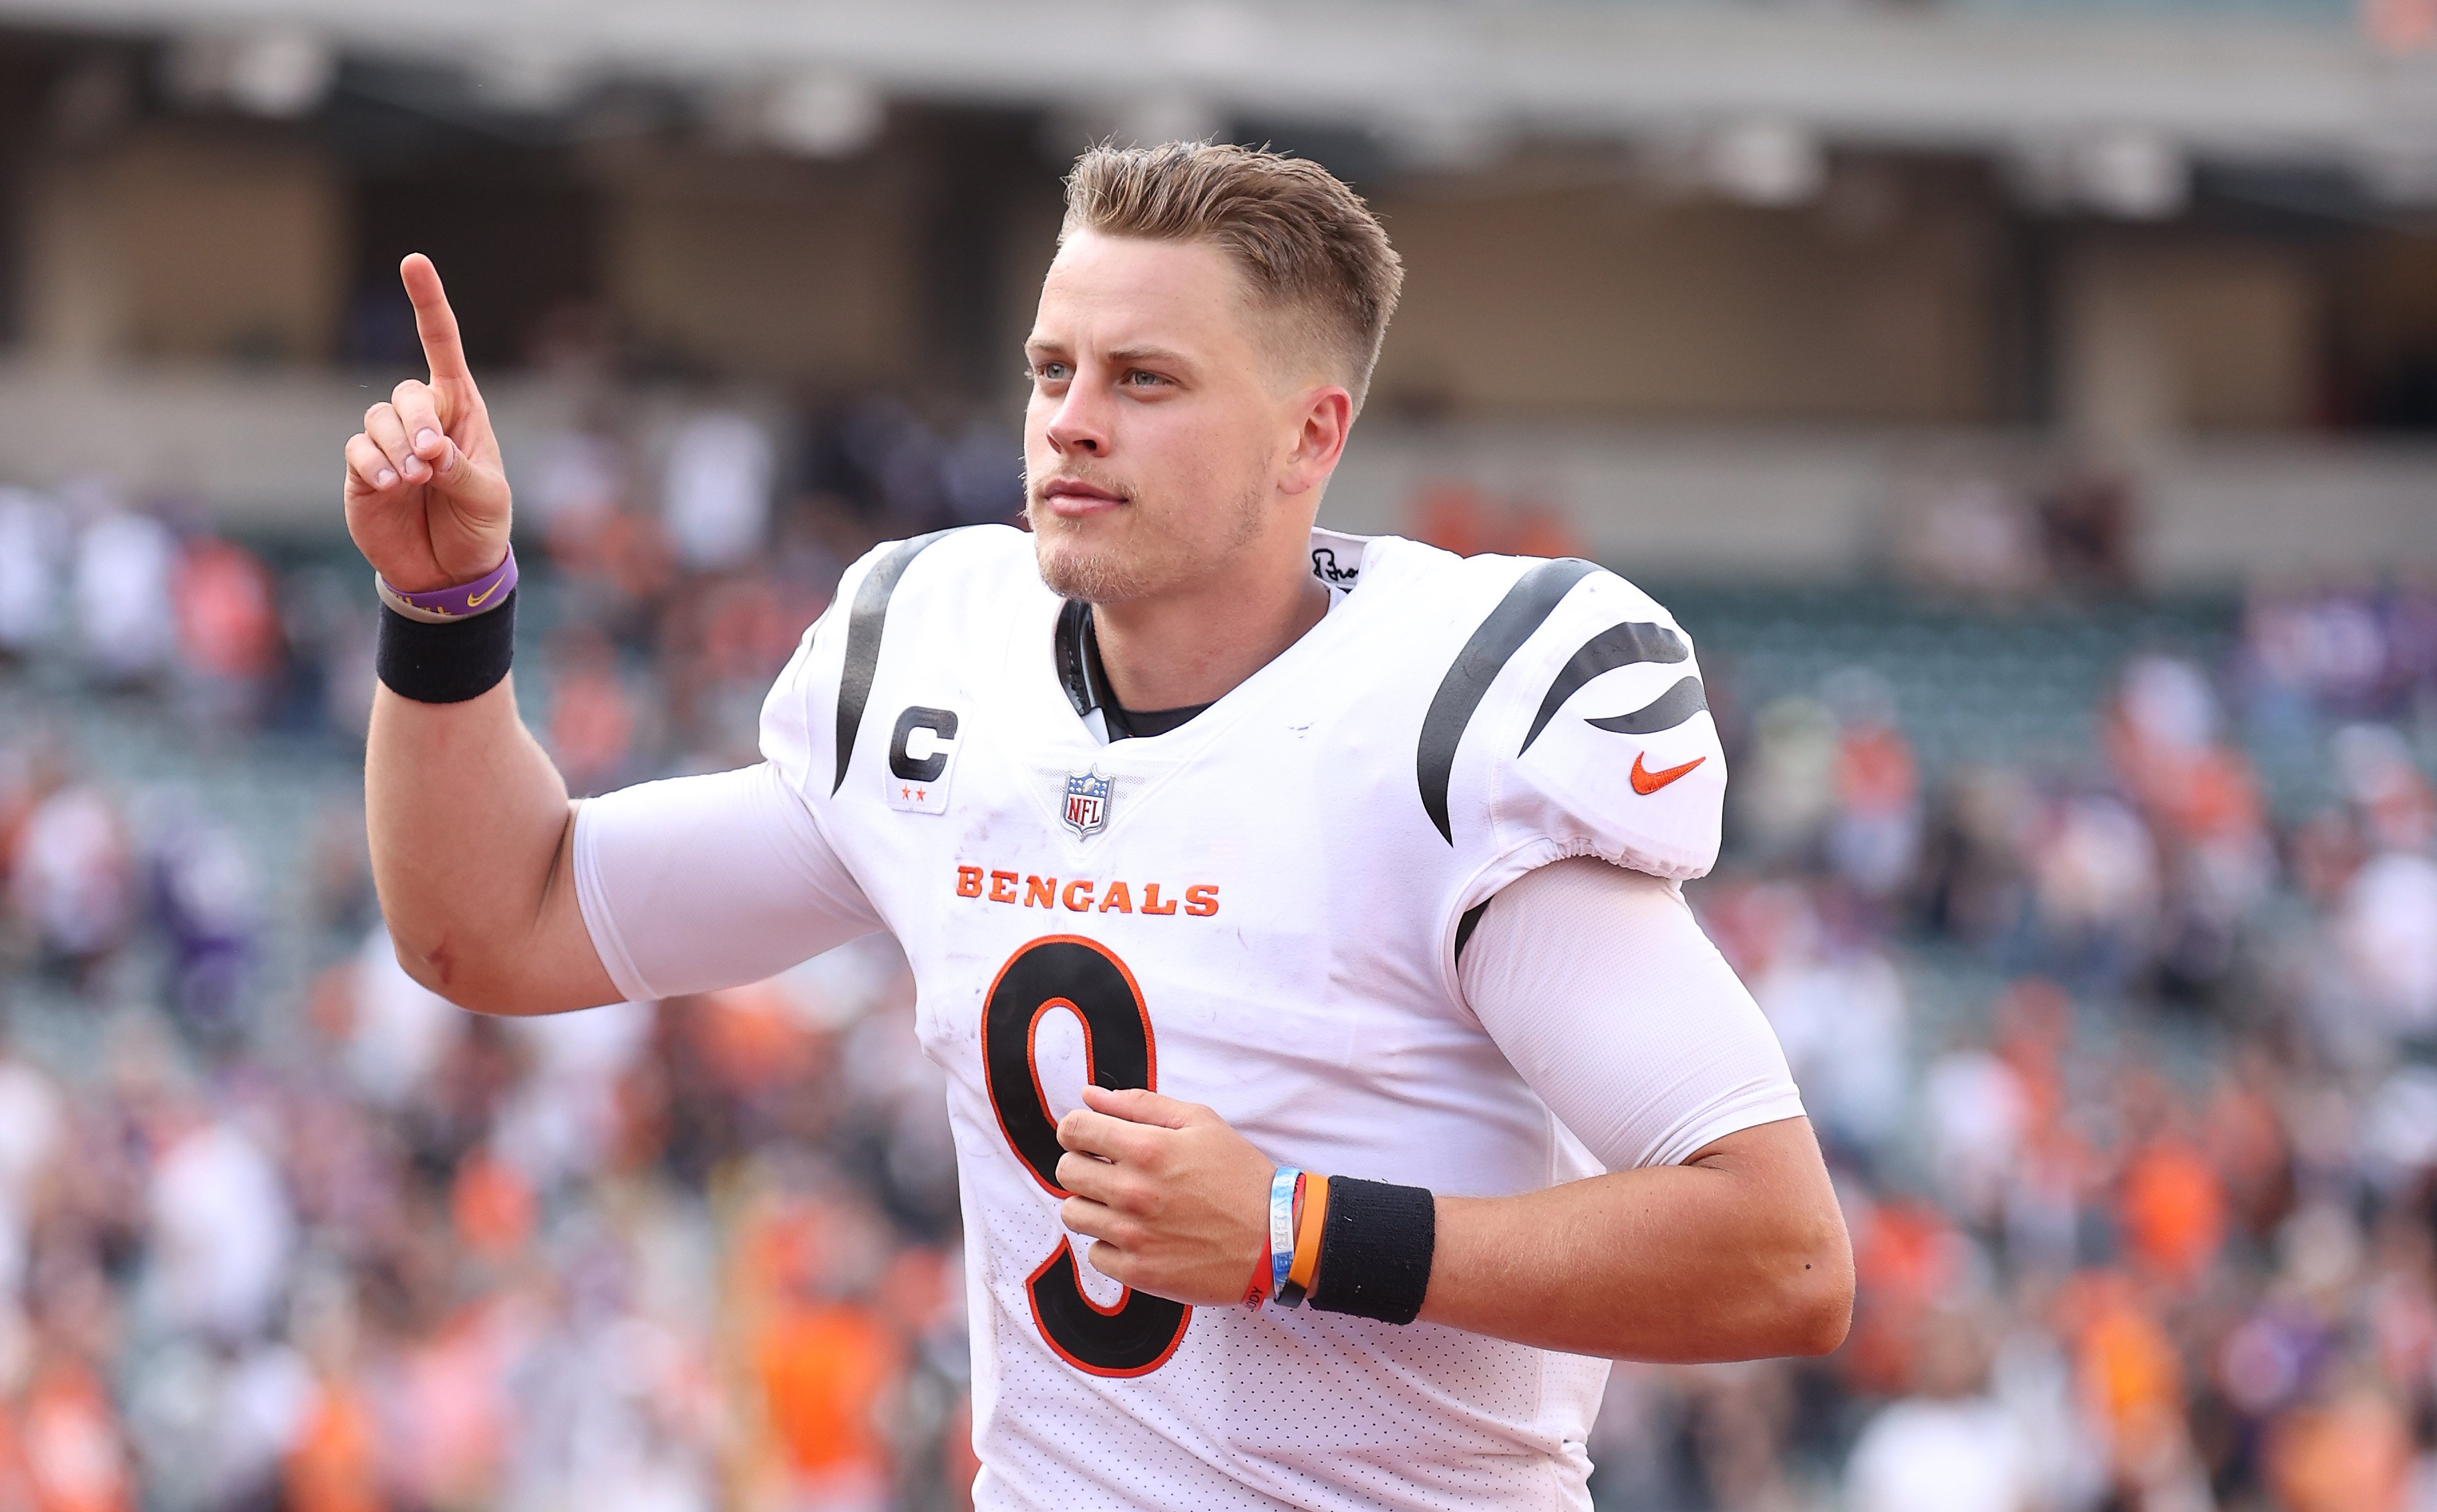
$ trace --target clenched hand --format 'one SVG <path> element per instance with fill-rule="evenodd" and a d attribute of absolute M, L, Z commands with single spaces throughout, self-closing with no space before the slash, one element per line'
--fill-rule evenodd
<path fill-rule="evenodd" d="M 362 431 L 346 443 L 344 502 L 348 530 L 359 550 L 393 586 L 404 592 L 425 592 L 473 581 L 498 567 L 508 549 L 511 499 L 488 415 L 466 362 L 455 319 L 432 262 L 419 252 L 405 258 L 400 269 L 430 374 L 430 381 L 404 380 L 387 401 L 369 408 Z"/>
<path fill-rule="evenodd" d="M 1189 1305 L 1220 1305 L 1243 1301 L 1248 1281 L 1269 1254 L 1268 1198 L 1275 1165 L 1210 1109 L 1142 1089 L 1109 1090 L 1088 1083 L 1082 1089 L 1084 1104 L 1060 1120 L 1057 1138 L 1067 1152 L 1057 1164 L 1057 1180 L 1071 1195 L 1061 1204 L 1061 1220 L 1070 1230 L 1095 1239 L 1084 1258 L 1096 1270 L 1130 1287 Z"/>

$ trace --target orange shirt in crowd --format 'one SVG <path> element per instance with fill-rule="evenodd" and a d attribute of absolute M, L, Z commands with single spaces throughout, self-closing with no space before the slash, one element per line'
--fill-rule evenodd
<path fill-rule="evenodd" d="M 763 982 L 709 993 L 695 1023 L 707 1058 L 725 1087 L 748 1094 L 788 1085 L 810 1072 L 819 1046 L 793 1012 L 785 997 L 771 983 Z"/>
<path fill-rule="evenodd" d="M 532 1233 L 535 1216 L 534 1195 L 523 1178 L 510 1166 L 493 1156 L 479 1154 L 462 1163 L 450 1190 L 451 1219 L 459 1238 L 470 1252 L 494 1260 L 507 1259 L 520 1250 Z"/>
<path fill-rule="evenodd" d="M 110 1400 L 95 1377 L 79 1365 L 53 1365 L 39 1375 L 25 1403 L 21 1439 L 26 1482 L 33 1493 L 35 1512 L 130 1512 L 133 1504 L 131 1476 Z"/>
<path fill-rule="evenodd" d="M 758 1352 L 758 1364 L 772 1426 L 791 1468 L 801 1475 L 827 1477 L 859 1472 L 886 1476 L 892 1456 L 879 1431 L 880 1413 L 901 1367 L 902 1349 L 896 1334 L 867 1309 L 841 1302 L 785 1307 L 763 1334 Z"/>
<path fill-rule="evenodd" d="M 1851 1336 L 1840 1354 L 1847 1376 L 1858 1389 L 1883 1395 L 1898 1395 L 1911 1388 L 1921 1317 L 1941 1300 L 1955 1281 L 1955 1244 L 1952 1227 L 1936 1208 L 1920 1203 L 1893 1200 L 1877 1205 L 1859 1226 L 1854 1248 L 1859 1300 Z"/>
<path fill-rule="evenodd" d="M 1526 505 L 1516 512 L 1501 549 L 1516 554 L 1549 558 L 1589 557 L 1589 547 L 1564 514 L 1546 505 Z"/>
<path fill-rule="evenodd" d="M 189 545 L 177 569 L 173 593 L 183 652 L 189 663 L 209 673 L 231 678 L 254 678 L 269 671 L 277 652 L 279 633 L 270 575 L 258 559 L 232 543 L 207 538 Z"/>
<path fill-rule="evenodd" d="M 2153 1275 L 2185 1287 L 2197 1282 L 2214 1261 L 2225 1235 L 2225 1200 L 2217 1172 L 2200 1153 L 2179 1139 L 2160 1139 L 2138 1153 L 2125 1170 L 2119 1199 L 2119 1218 L 2133 1256 Z"/>
<path fill-rule="evenodd" d="M 2183 1364 L 2173 1340 L 2145 1305 L 2132 1278 L 2115 1272 L 2093 1272 L 2078 1277 L 2060 1294 L 2058 1310 L 2062 1330 L 2075 1343 L 2077 1375 L 2084 1400 L 2092 1414 L 2107 1424 L 2118 1466 L 2153 1464 L 2163 1451 L 2184 1438 Z"/>
<path fill-rule="evenodd" d="M 1472 556 L 1491 549 L 1495 525 L 1487 503 L 1476 490 L 1461 485 L 1440 485 L 1425 491 L 1413 504 L 1411 530 L 1413 538 L 1461 556 Z"/>
<path fill-rule="evenodd" d="M 296 1445 L 283 1463 L 285 1505 L 293 1512 L 383 1512 L 384 1504 L 378 1490 L 375 1431 L 370 1411 L 353 1388 L 325 1382 Z"/>
<path fill-rule="evenodd" d="M 1846 813 L 1875 815 L 1899 813 L 1912 806 L 1917 791 L 1917 772 L 1911 749 L 1900 731 L 1883 723 L 1859 724 L 1846 732 L 1840 740 L 1835 777 L 1839 805 Z"/>

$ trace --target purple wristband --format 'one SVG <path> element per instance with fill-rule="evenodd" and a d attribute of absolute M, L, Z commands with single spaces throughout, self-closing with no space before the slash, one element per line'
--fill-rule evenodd
<path fill-rule="evenodd" d="M 443 618 L 462 618 L 481 613 L 500 603 L 518 582 L 517 562 L 511 546 L 501 564 L 488 574 L 472 582 L 444 589 L 407 594 L 381 580 L 379 583 L 386 597 L 393 597 L 409 609 L 421 612 L 422 616 Z"/>

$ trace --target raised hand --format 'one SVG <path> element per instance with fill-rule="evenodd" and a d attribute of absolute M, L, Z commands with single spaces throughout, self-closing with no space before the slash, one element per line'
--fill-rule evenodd
<path fill-rule="evenodd" d="M 466 363 L 455 318 L 431 261 L 419 252 L 403 259 L 400 270 L 430 370 L 429 383 L 409 379 L 366 412 L 363 430 L 346 443 L 344 502 L 348 530 L 359 550 L 393 586 L 404 592 L 425 592 L 476 580 L 500 565 L 508 549 L 512 500 L 487 412 Z"/>

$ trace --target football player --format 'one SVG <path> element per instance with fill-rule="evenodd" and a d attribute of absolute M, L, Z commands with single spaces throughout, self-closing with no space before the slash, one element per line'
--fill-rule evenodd
<path fill-rule="evenodd" d="M 981 1507 L 1587 1507 L 1586 1441 L 1611 1359 L 1710 1361 L 1827 1351 L 1844 1337 L 1852 1288 L 1849 1243 L 1815 1142 L 1767 1023 L 1688 912 L 1679 886 L 1713 863 L 1726 772 L 1691 642 L 1660 604 L 1591 563 L 1452 554 L 1315 529 L 1401 287 L 1399 259 L 1360 199 L 1314 164 L 1218 145 L 1086 153 L 1026 349 L 1027 531 L 987 525 L 884 545 L 853 566 L 766 700 L 759 766 L 644 785 L 576 805 L 517 716 L 509 680 L 516 578 L 501 460 L 434 268 L 405 262 L 431 377 L 401 384 L 347 446 L 346 514 L 385 605 L 366 783 L 376 875 L 400 960 L 415 978 L 467 1008 L 517 1015 L 687 994 L 761 978 L 868 931 L 892 932 L 913 966 L 920 1043 L 945 1073 L 962 1181 Z"/>

